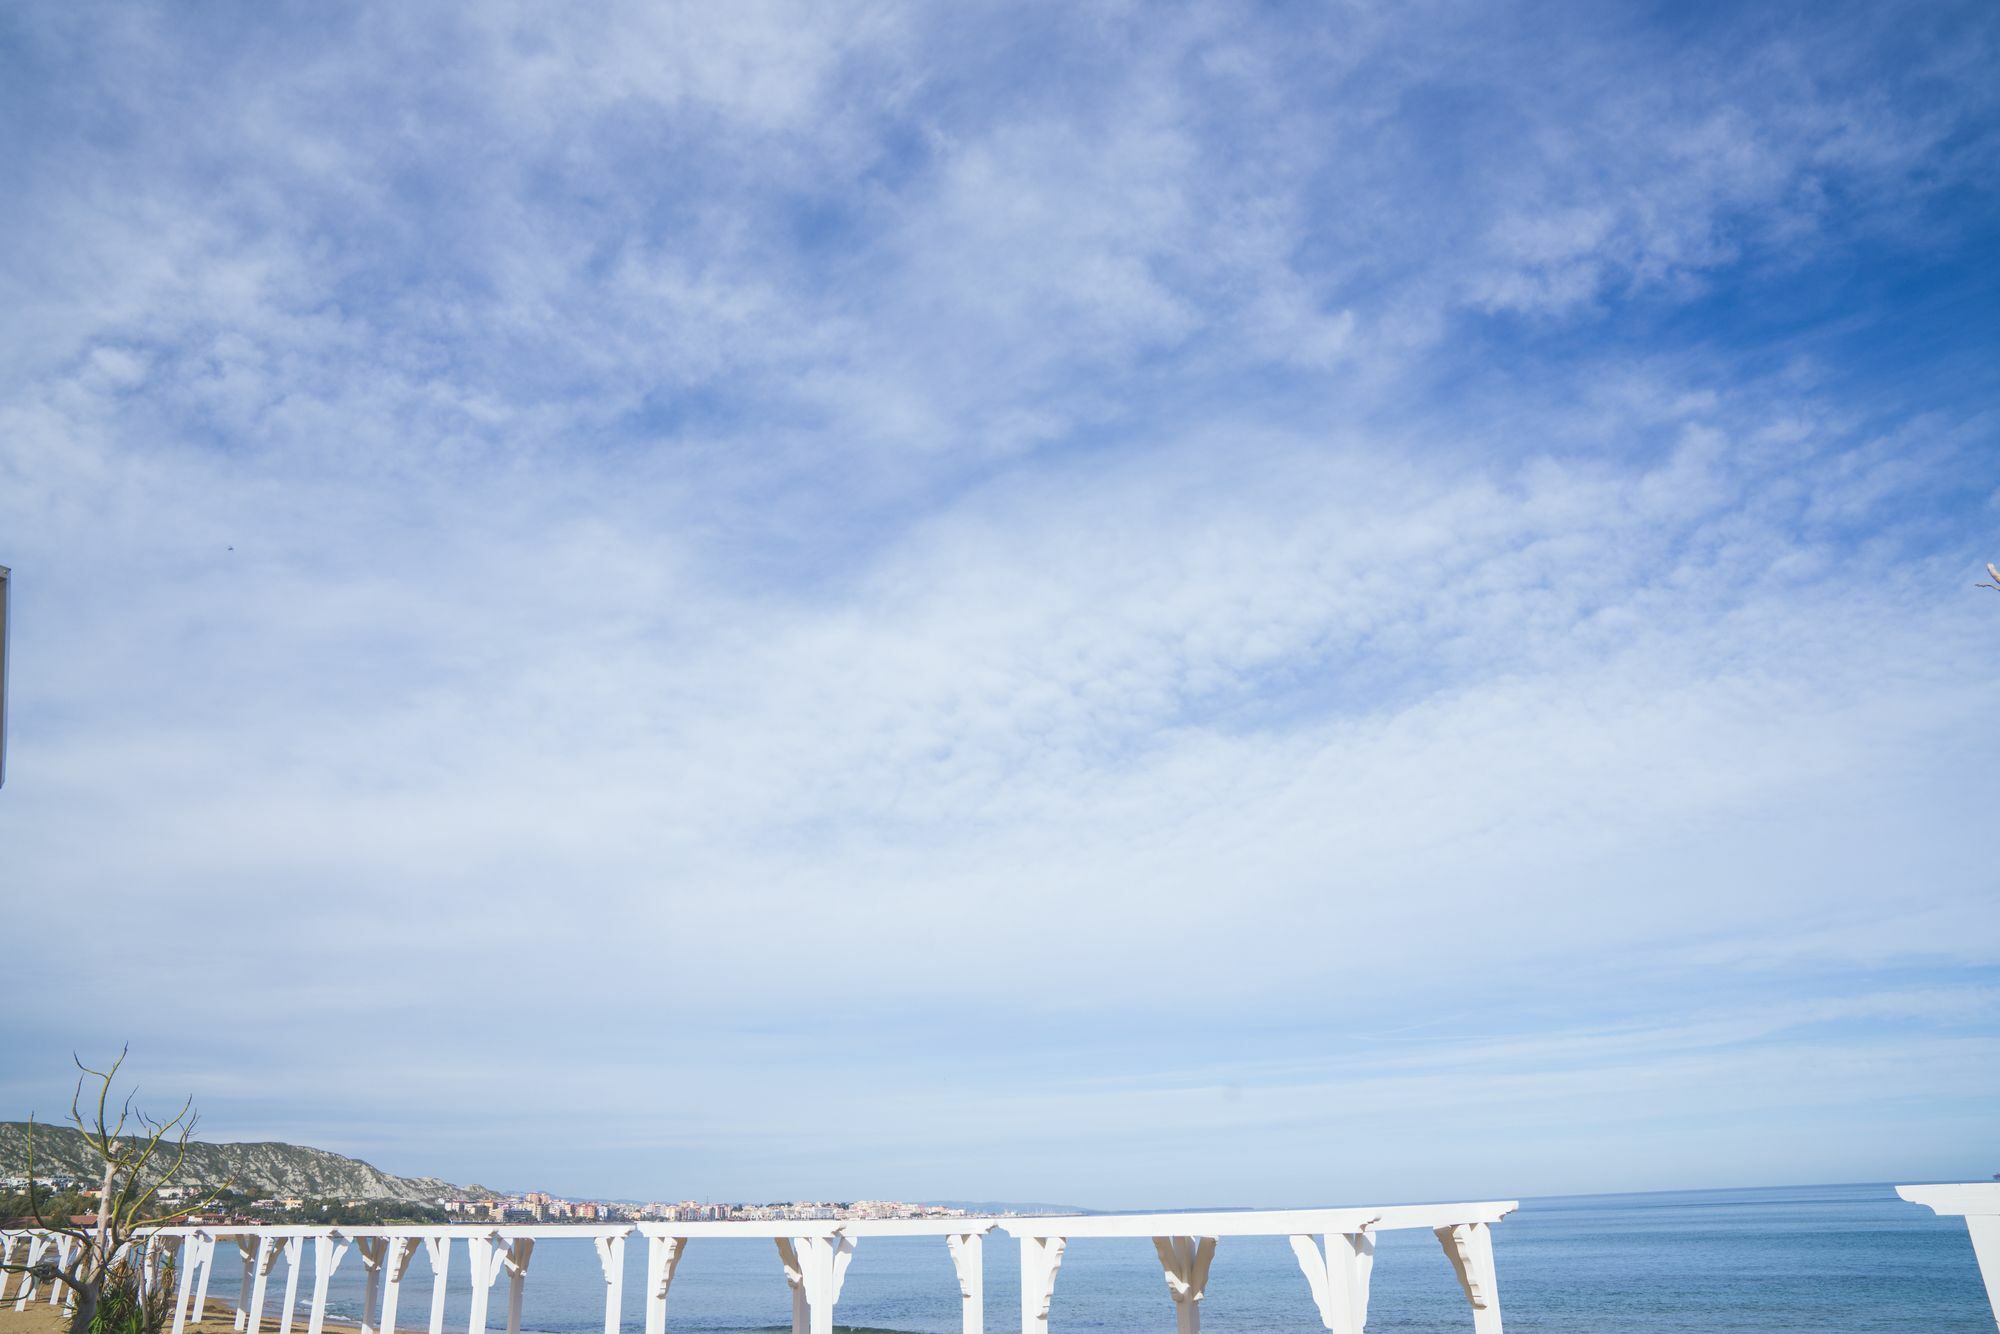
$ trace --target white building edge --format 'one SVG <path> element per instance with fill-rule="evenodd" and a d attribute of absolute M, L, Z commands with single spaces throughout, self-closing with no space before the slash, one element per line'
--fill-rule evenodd
<path fill-rule="evenodd" d="M 644 1334 L 665 1334 L 669 1293 L 678 1263 L 691 1241 L 728 1238 L 772 1240 L 791 1290 L 793 1334 L 833 1334 L 835 1307 L 859 1243 L 873 1237 L 940 1237 L 949 1248 L 959 1283 L 965 1334 L 985 1331 L 983 1239 L 998 1228 L 1020 1240 L 1022 1334 L 1048 1334 L 1057 1277 L 1068 1243 L 1114 1237 L 1151 1238 L 1160 1259 L 1179 1334 L 1196 1334 L 1218 1239 L 1249 1236 L 1288 1236 L 1325 1329 L 1335 1334 L 1364 1334 L 1377 1233 L 1400 1229 L 1429 1229 L 1437 1236 L 1472 1310 L 1474 1334 L 1501 1334 L 1491 1227 L 1518 1207 L 1514 1201 L 1367 1208 L 895 1220 L 786 1220 L 558 1226 L 473 1225 L 356 1227 L 216 1226 L 166 1228 L 134 1245 L 144 1283 L 156 1283 L 162 1261 L 171 1259 L 176 1287 L 172 1334 L 203 1318 L 221 1242 L 233 1243 L 241 1272 L 232 1325 L 244 1334 L 294 1334 L 304 1253 L 310 1245 L 312 1283 L 305 1334 L 322 1334 L 331 1277 L 351 1249 L 364 1270 L 361 1334 L 397 1334 L 401 1290 L 410 1261 L 422 1246 L 432 1268 L 427 1334 L 444 1334 L 445 1296 L 458 1250 L 472 1278 L 468 1334 L 487 1334 L 493 1289 L 507 1277 L 506 1334 L 520 1334 L 523 1292 L 537 1244 L 586 1241 L 595 1248 L 605 1280 L 604 1334 L 621 1334 L 626 1243 L 636 1235 L 646 1242 Z M 60 1234 L 27 1230 L 0 1233 L 0 1263 L 30 1264 L 59 1255 L 67 1260 L 77 1242 Z M 16 1311 L 34 1300 L 61 1301 L 60 1284 L 38 1294 L 32 1274 L 23 1273 L 12 1294 Z M 283 1300 L 275 1322 L 267 1319 L 271 1281 L 283 1260 Z M 0 1274 L 0 1304 L 6 1303 L 8 1275 Z"/>

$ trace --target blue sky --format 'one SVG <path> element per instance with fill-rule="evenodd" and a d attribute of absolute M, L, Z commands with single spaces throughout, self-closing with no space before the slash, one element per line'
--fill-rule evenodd
<path fill-rule="evenodd" d="M 67 1057 L 131 1043 L 146 1089 L 197 1095 L 211 1137 L 310 1141 L 405 1172 L 617 1196 L 1017 1198 L 1104 1205 L 1271 1204 L 1976 1175 L 2000 1171 L 2000 911 L 1993 829 L 2000 597 L 1972 586 L 1999 549 L 1999 23 L 1991 6 L 906 5 L 162 7 L 63 3 L 0 12 L 0 560 L 17 571 L 13 735 L 0 835 L 9 958 L 0 1101 L 13 1114 L 65 1106 Z M 124 953 L 101 977 L 88 942 L 103 927 Z"/>

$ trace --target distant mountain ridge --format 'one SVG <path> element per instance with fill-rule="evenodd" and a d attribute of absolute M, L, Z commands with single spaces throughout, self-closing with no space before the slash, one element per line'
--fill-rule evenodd
<path fill-rule="evenodd" d="M 204 1190 L 229 1183 L 232 1189 L 258 1196 L 424 1203 L 445 1199 L 491 1199 L 497 1194 L 481 1186 L 461 1186 L 432 1177 L 402 1177 L 383 1171 L 366 1162 L 321 1149 L 277 1142 L 209 1143 L 196 1141 L 188 1144 L 187 1161 L 175 1182 Z M 34 1125 L 34 1158 L 37 1176 L 65 1175 L 96 1183 L 103 1166 L 80 1132 L 70 1127 Z M 27 1172 L 29 1122 L 0 1122 L 0 1178 L 23 1176 Z"/>

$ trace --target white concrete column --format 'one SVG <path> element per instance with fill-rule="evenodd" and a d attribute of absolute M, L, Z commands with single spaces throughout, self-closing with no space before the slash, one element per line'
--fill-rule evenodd
<path fill-rule="evenodd" d="M 443 1330 L 451 1241 L 449 1235 L 425 1237 L 424 1244 L 433 1275 L 428 1334 L 443 1334 Z"/>
<path fill-rule="evenodd" d="M 1492 1246 L 1490 1226 L 1484 1223 L 1471 1223 L 1433 1229 L 1452 1265 L 1464 1292 L 1473 1310 L 1475 1334 L 1501 1334 L 1502 1322 L 1497 1290 L 1497 1276 Z"/>
<path fill-rule="evenodd" d="M 854 1239 L 842 1236 L 801 1236 L 775 1239 L 793 1292 L 795 1329 L 801 1334 L 833 1334 L 833 1315 L 855 1247 Z"/>
<path fill-rule="evenodd" d="M 246 1310 L 246 1327 L 249 1334 L 260 1334 L 266 1301 L 269 1275 L 282 1250 L 282 1240 L 274 1236 L 265 1235 L 258 1238 L 255 1262 L 255 1273 L 250 1300 Z"/>
<path fill-rule="evenodd" d="M 55 1239 L 59 1265 L 67 1269 L 74 1263 L 83 1243 L 73 1238 L 58 1233 Z M 52 1283 L 48 1300 L 50 1305 L 58 1305 L 66 1312 L 74 1307 L 74 1291 L 65 1284 L 57 1282 Z"/>
<path fill-rule="evenodd" d="M 242 1272 L 241 1281 L 233 1318 L 233 1327 L 239 1331 L 245 1330 L 248 1322 L 249 1299 L 255 1279 L 259 1246 L 259 1239 L 254 1235 L 241 1235 L 234 1239 L 239 1251 Z"/>
<path fill-rule="evenodd" d="M 308 1320 L 308 1334 L 322 1334 L 326 1314 L 330 1281 L 349 1248 L 350 1240 L 335 1229 L 313 1236 L 314 1248 L 313 1274 L 314 1282 L 313 1294 Z"/>
<path fill-rule="evenodd" d="M 176 1291 L 172 1334 L 183 1334 L 192 1290 L 193 1260 L 196 1244 L 194 1236 L 183 1239 L 176 1263 Z"/>
<path fill-rule="evenodd" d="M 533 1238 L 515 1237 L 506 1242 L 501 1261 L 509 1277 L 509 1298 L 507 1334 L 519 1334 L 522 1309 L 524 1282 L 535 1244 Z"/>
<path fill-rule="evenodd" d="M 2000 1327 L 2000 1215 L 1990 1214 L 1982 1215 L 1968 1214 L 1965 1219 L 1990 1305 L 1996 1316 L 1996 1327 Z"/>
<path fill-rule="evenodd" d="M 655 1235 L 648 1238 L 645 1328 L 645 1334 L 665 1334 L 667 1301 L 672 1281 L 685 1247 L 685 1238 Z"/>
<path fill-rule="evenodd" d="M 1177 1334 L 1200 1334 L 1200 1302 L 1203 1297 L 1216 1242 L 1214 1237 L 1176 1236 L 1157 1236 L 1153 1240 L 1175 1309 Z"/>
<path fill-rule="evenodd" d="M 197 1276 L 191 1318 L 198 1323 L 204 1318 L 208 1291 L 216 1263 L 219 1240 L 212 1234 L 202 1234 L 201 1262 Z"/>
<path fill-rule="evenodd" d="M 1022 1334 L 1047 1334 L 1053 1289 L 1066 1245 L 1066 1238 L 1021 1236 L 1021 1264 Z"/>
<path fill-rule="evenodd" d="M 278 1334 L 292 1334 L 292 1322 L 298 1313 L 298 1259 L 306 1253 L 306 1239 L 301 1236 L 288 1236 L 284 1241 L 284 1310 L 278 1314 Z"/>
<path fill-rule="evenodd" d="M 379 1317 L 382 1284 L 388 1244 L 387 1237 L 356 1237 L 355 1247 L 362 1263 L 363 1308 L 360 1325 L 360 1334 L 376 1334 Z"/>
<path fill-rule="evenodd" d="M 807 1334 L 809 1319 L 809 1307 L 806 1294 L 804 1264 L 798 1255 L 794 1239 L 779 1237 L 774 1239 L 788 1286 L 792 1307 L 792 1334 Z"/>
<path fill-rule="evenodd" d="M 30 1267 L 40 1263 L 50 1247 L 50 1240 L 46 1234 L 39 1235 L 30 1233 L 26 1240 L 23 1263 Z M 20 1311 L 26 1309 L 35 1291 L 34 1275 L 30 1272 L 23 1272 L 13 1310 Z"/>
<path fill-rule="evenodd" d="M 1904 1200 L 1931 1208 L 1936 1215 L 1962 1217 L 1967 1226 L 1976 1261 L 1997 1324 L 2000 1328 L 2000 1181 L 1990 1182 L 1897 1186 L 1897 1194 Z"/>
<path fill-rule="evenodd" d="M 619 1334 L 622 1322 L 622 1297 L 625 1256 L 625 1236 L 621 1234 L 606 1236 L 601 1235 L 593 1238 L 606 1284 L 604 1334 Z"/>
<path fill-rule="evenodd" d="M 468 1334 L 486 1334 L 491 1286 L 497 1276 L 498 1261 L 495 1256 L 495 1236 L 468 1237 L 468 1248 L 472 1288 L 468 1320 Z"/>
<path fill-rule="evenodd" d="M 947 1235 L 946 1241 L 961 1291 L 962 1303 L 962 1334 L 983 1334 L 984 1265 L 983 1260 L 983 1234 L 974 1232 Z"/>
<path fill-rule="evenodd" d="M 199 1300 L 197 1283 L 198 1271 L 205 1270 L 214 1241 L 199 1231 L 187 1235 L 182 1242 L 177 1260 L 176 1299 L 172 1334 L 183 1334 L 187 1322 L 193 1314 L 193 1304 Z"/>
<path fill-rule="evenodd" d="M 395 1236 L 387 1239 L 387 1252 L 384 1260 L 383 1293 L 379 1323 L 380 1334 L 394 1334 L 400 1287 L 411 1260 L 418 1246 L 418 1238 L 410 1236 Z"/>
<path fill-rule="evenodd" d="M 1289 1240 L 1307 1279 L 1324 1327 L 1335 1334 L 1363 1334 L 1367 1318 L 1375 1245 L 1373 1234 L 1366 1231 L 1324 1236 L 1324 1252 L 1309 1235 L 1294 1235 Z"/>

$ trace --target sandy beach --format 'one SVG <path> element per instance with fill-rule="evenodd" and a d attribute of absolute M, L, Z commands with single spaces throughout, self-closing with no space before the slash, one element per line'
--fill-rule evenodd
<path fill-rule="evenodd" d="M 16 1312 L 10 1303 L 0 1310 L 0 1334 L 63 1334 L 67 1327 L 67 1319 L 59 1309 L 43 1302 L 34 1302 L 27 1310 Z M 225 1307 L 221 1315 L 211 1314 L 201 1322 L 189 1324 L 186 1328 L 189 1334 L 234 1334 L 233 1312 Z M 340 1320 L 329 1316 L 323 1322 L 328 1329 L 349 1330 L 358 1329 L 358 1322 Z M 275 1330 L 275 1321 L 267 1319 L 265 1323 L 266 1334 Z M 295 1334 L 305 1330 L 302 1318 L 295 1325 Z"/>

